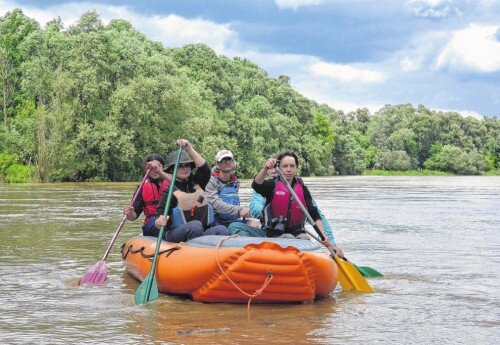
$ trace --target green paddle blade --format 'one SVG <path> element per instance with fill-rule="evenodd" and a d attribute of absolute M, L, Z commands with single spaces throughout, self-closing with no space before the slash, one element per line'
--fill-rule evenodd
<path fill-rule="evenodd" d="M 154 273 L 150 272 L 143 281 L 138 288 L 134 296 L 134 300 L 136 304 L 144 304 L 149 301 L 157 299 L 159 297 L 157 283 Z"/>
<path fill-rule="evenodd" d="M 355 267 L 363 276 L 368 278 L 383 277 L 383 274 L 370 267 L 366 266 L 358 266 L 354 264 Z"/>

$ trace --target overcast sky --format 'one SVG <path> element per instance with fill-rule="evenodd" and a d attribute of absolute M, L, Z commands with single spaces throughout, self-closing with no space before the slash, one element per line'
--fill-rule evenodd
<path fill-rule="evenodd" d="M 58 0 L 0 0 L 0 16 L 16 8 L 21 8 L 26 15 L 35 19 L 43 26 L 51 19 L 61 17 L 66 28 L 74 23 L 83 12 L 96 9 L 105 23 L 114 18 L 126 19 L 151 39 L 160 41 L 167 47 L 178 47 L 190 43 L 205 43 L 218 53 L 231 57 L 242 56 L 255 62 L 273 77 L 285 74 L 290 77 L 292 86 L 306 97 L 345 111 L 366 107 L 373 113 L 386 104 L 412 103 L 415 107 L 421 104 L 436 110 L 450 110 L 478 117 L 486 115 L 500 117 L 500 0 L 253 0 L 155 0 L 151 1 L 127 0 L 72 1 Z"/>

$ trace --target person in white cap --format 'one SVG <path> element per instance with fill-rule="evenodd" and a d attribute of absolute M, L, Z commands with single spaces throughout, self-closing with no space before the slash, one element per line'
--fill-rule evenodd
<path fill-rule="evenodd" d="M 259 233 L 252 234 L 253 230 L 257 231 L 260 226 L 260 222 L 256 219 L 252 219 L 248 208 L 241 206 L 239 198 L 239 180 L 235 173 L 236 168 L 236 164 L 233 153 L 228 150 L 221 150 L 216 155 L 216 165 L 212 170 L 212 174 L 209 182 L 206 188 L 206 195 L 214 210 L 215 224 L 220 224 L 229 227 L 231 233 L 231 228 L 241 225 L 250 225 L 250 234 L 247 230 L 247 235 L 257 236 L 263 235 Z"/>

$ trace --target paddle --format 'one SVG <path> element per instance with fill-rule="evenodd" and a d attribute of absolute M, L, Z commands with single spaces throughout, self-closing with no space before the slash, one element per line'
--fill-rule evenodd
<path fill-rule="evenodd" d="M 348 261 L 343 260 L 338 257 L 332 247 L 324 243 L 325 239 L 323 234 L 315 223 L 305 207 L 300 200 L 293 189 L 288 182 L 281 171 L 277 165 L 275 169 L 286 187 L 300 207 L 309 222 L 313 227 L 319 236 L 319 239 L 312 233 L 306 229 L 304 230 L 317 241 L 325 246 L 330 252 L 332 257 L 339 267 L 339 281 L 343 289 L 345 290 L 370 293 L 374 291 L 369 284 L 355 267 L 353 264 Z"/>
<path fill-rule="evenodd" d="M 365 277 L 370 278 L 383 277 L 383 274 L 372 268 L 367 266 L 359 266 L 355 264 L 353 264 L 358 271 Z M 344 256 L 344 258 L 342 258 L 348 261 Z"/>
<path fill-rule="evenodd" d="M 149 273 L 138 287 L 134 296 L 134 300 L 136 304 L 143 304 L 149 301 L 159 298 L 157 284 L 155 273 L 158 255 L 162 240 L 164 231 L 164 226 L 162 226 L 159 232 L 156 246 L 152 264 Z M 178 167 L 182 150 L 182 146 L 179 146 L 178 152 L 174 169 L 172 177 L 172 182 L 169 187 L 166 203 L 163 216 L 167 217 L 168 212 L 170 205 L 174 187 L 175 187 L 175 178 L 177 174 Z"/>
<path fill-rule="evenodd" d="M 96 285 L 100 285 L 104 284 L 105 280 L 107 279 L 108 271 L 105 261 L 114 243 L 126 220 L 126 215 L 123 215 L 122 219 L 112 238 L 110 243 L 106 251 L 100 260 L 86 271 L 86 272 L 80 280 L 78 285 L 87 284 Z M 147 170 L 143 177 L 139 186 L 134 194 L 130 204 L 132 206 L 137 198 L 150 172 L 150 169 Z"/>

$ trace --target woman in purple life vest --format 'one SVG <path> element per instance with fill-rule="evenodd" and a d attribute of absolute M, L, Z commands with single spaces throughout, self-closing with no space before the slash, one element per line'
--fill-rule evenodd
<path fill-rule="evenodd" d="M 296 176 L 296 172 L 299 162 L 296 154 L 290 150 L 285 150 L 276 158 L 271 158 L 267 160 L 263 168 L 256 176 L 252 184 L 252 188 L 266 199 L 265 213 L 266 237 L 277 237 L 309 239 L 304 229 L 306 218 L 300 207 L 286 187 L 284 183 L 277 178 L 265 180 L 266 173 L 278 163 L 280 169 L 288 182 L 292 187 L 300 200 L 307 209 L 312 218 L 327 240 L 328 238 L 324 231 L 320 215 L 317 208 L 314 204 L 310 193 L 308 189 L 304 184 L 301 178 Z"/>

